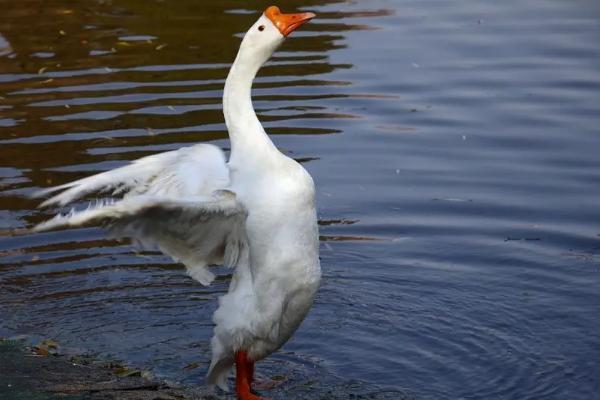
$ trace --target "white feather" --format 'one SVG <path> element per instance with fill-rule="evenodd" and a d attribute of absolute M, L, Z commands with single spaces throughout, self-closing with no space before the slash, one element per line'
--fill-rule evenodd
<path fill-rule="evenodd" d="M 207 286 L 215 277 L 207 268 L 210 264 L 236 265 L 240 256 L 248 246 L 244 230 L 245 210 L 237 201 L 234 193 L 226 190 L 217 190 L 228 186 L 229 174 L 222 151 L 216 145 L 200 144 L 194 146 L 143 158 L 126 166 L 43 191 L 36 196 L 63 190 L 63 192 L 43 202 L 42 206 L 67 204 L 90 193 L 114 191 L 124 194 L 123 200 L 99 199 L 90 203 L 87 209 L 78 212 L 72 209 L 66 214 L 61 214 L 33 228 L 38 231 L 95 224 L 105 225 L 115 237 L 131 237 L 139 244 L 145 247 L 158 249 L 185 265 L 190 276 Z"/>

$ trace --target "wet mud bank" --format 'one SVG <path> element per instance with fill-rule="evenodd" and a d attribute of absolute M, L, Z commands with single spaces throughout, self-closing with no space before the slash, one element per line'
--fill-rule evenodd
<path fill-rule="evenodd" d="M 101 361 L 89 355 L 66 355 L 56 353 L 52 341 L 29 347 L 20 341 L 12 340 L 0 340 L 0 398 L 8 400 L 53 400 L 57 399 L 84 400 L 167 400 L 217 399 L 207 393 L 201 393 L 188 388 L 181 388 L 152 377 L 149 373 L 129 368 L 117 362 Z"/>

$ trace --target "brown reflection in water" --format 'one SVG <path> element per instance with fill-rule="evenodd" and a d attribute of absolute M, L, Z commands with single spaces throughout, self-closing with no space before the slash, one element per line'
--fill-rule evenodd
<path fill-rule="evenodd" d="M 269 2 L 245 2 L 241 11 L 239 1 L 226 1 L 210 4 L 188 1 L 167 2 L 159 1 L 78 2 L 56 1 L 29 1 L 5 3 L 0 27 L 15 51 L 8 57 L 0 58 L 2 72 L 17 74 L 0 84 L 2 117 L 16 125 L 0 131 L 0 140 L 75 132 L 90 132 L 124 130 L 132 127 L 162 129 L 221 123 L 220 94 L 222 83 L 239 44 L 238 34 L 243 32 L 256 16 Z M 305 30 L 320 33 L 289 39 L 273 65 L 266 66 L 260 76 L 300 76 L 322 75 L 351 65 L 333 65 L 325 61 L 327 52 L 338 47 L 336 43 L 344 35 L 328 33 L 353 29 L 350 25 L 314 24 Z M 76 142 L 58 141 L 49 146 L 2 146 L 1 159 L 14 160 L 18 168 L 32 167 L 34 171 L 60 164 L 61 160 L 48 156 L 55 152 L 71 155 L 69 161 L 82 164 L 86 158 L 85 149 L 96 144 Z M 208 90 L 213 93 L 210 97 L 190 96 L 145 99 L 144 93 L 173 93 L 174 89 L 178 93 Z M 258 87 L 269 88 L 294 85 L 337 85 L 321 80 L 304 79 L 291 82 L 262 83 Z M 76 86 L 97 85 L 97 91 L 85 92 L 84 97 L 96 97 L 97 101 L 81 104 L 82 92 L 62 89 Z M 292 10 L 331 3 L 327 1 L 293 1 L 286 3 L 286 9 Z M 215 135 L 188 136 L 186 141 L 211 140 L 227 137 L 223 127 Z M 127 95 L 133 91 L 139 98 L 128 101 L 111 102 L 111 96 Z M 110 85 L 116 82 L 140 83 L 126 90 L 112 89 Z M 160 143 L 173 142 L 173 137 L 155 137 L 145 142 Z M 291 101 L 302 101 L 316 97 L 291 97 L 284 94 L 281 98 Z M 192 83 L 186 86 L 169 86 L 169 82 L 183 82 L 208 82 L 203 84 Z M 162 87 L 142 87 L 145 82 L 165 82 Z M 34 183 L 45 186 L 48 179 L 40 180 L 30 174 Z M 60 103 L 54 106 L 40 106 L 45 101 Z M 330 13 L 324 13 L 324 19 L 340 18 Z M 121 139 L 117 145 L 132 144 L 127 140 Z M 320 116 L 330 118 L 335 115 L 324 113 Z M 149 70 L 138 67 L 156 66 Z M 324 129 L 314 133 L 329 133 Z"/>
<path fill-rule="evenodd" d="M 83 241 L 75 241 L 73 235 L 56 236 L 47 244 L 40 244 L 38 238 L 17 230 L 43 220 L 52 212 L 34 210 L 38 202 L 22 196 L 33 188 L 50 186 L 86 176 L 155 152 L 201 141 L 226 139 L 221 108 L 221 94 L 223 83 L 240 43 L 240 36 L 272 1 L 238 1 L 200 2 L 196 0 L 161 1 L 133 0 L 96 1 L 82 0 L 22 0 L 2 3 L 0 65 L 0 209 L 0 239 L 13 237 L 18 244 L 0 248 L 0 255 L 20 260 L 13 263 L 0 262 L 1 273 L 21 268 L 32 268 L 26 276 L 11 278 L 13 286 L 26 285 L 34 278 L 90 274 L 112 265 L 60 270 L 61 263 L 90 260 L 103 256 L 97 249 L 109 247 L 115 249 L 115 265 L 128 265 L 116 248 L 121 242 L 100 239 L 102 233 Z M 344 32 L 375 28 L 352 23 L 348 18 L 386 15 L 390 11 L 380 10 L 349 13 L 317 10 L 319 17 L 295 36 L 291 36 L 259 74 L 254 93 L 257 112 L 273 135 L 299 134 L 320 135 L 340 132 L 320 125 L 319 120 L 357 117 L 337 111 L 327 101 L 362 95 L 339 90 L 352 84 L 329 76 L 337 70 L 353 68 L 351 64 L 333 63 L 329 58 L 330 52 L 346 46 Z M 309 0 L 291 0 L 282 8 L 287 11 L 330 5 L 337 1 Z M 370 240 L 340 235 L 327 235 L 322 240 Z M 309 154 L 296 157 L 301 163 L 317 159 Z M 55 265 L 50 272 L 35 271 L 49 263 Z M 324 225 L 343 225 L 348 222 L 331 222 Z M 72 294 L 84 295 L 89 288 Z M 42 258 L 25 257 L 42 254 Z M 176 268 L 170 265 L 155 268 Z"/>

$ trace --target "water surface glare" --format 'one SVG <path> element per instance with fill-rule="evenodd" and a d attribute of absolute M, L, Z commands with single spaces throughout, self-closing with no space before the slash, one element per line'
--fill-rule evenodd
<path fill-rule="evenodd" d="M 260 73 L 254 88 L 255 109 L 279 149 L 305 164 L 317 183 L 324 280 L 312 312 L 291 341 L 257 367 L 260 375 L 284 380 L 280 386 L 264 394 L 277 399 L 482 399 L 599 399 L 600 389 L 600 72 L 600 6 L 597 1 L 539 0 L 476 1 L 392 0 L 345 2 L 322 0 L 287 1 L 283 10 L 313 10 L 319 17 L 292 35 Z M 56 211 L 35 209 L 37 202 L 25 198 L 32 191 L 116 167 L 140 157 L 204 141 L 229 148 L 221 108 L 222 87 L 242 34 L 268 4 L 261 1 L 142 1 L 24 0 L 1 2 L 0 29 L 0 338 L 26 334 L 31 342 L 51 336 L 65 347 L 120 360 L 189 386 L 203 386 L 216 299 L 227 290 L 231 272 L 221 268 L 216 283 L 206 289 L 188 278 L 181 267 L 158 253 L 138 252 L 126 243 L 107 239 L 99 228 L 32 234 L 23 231 Z"/>

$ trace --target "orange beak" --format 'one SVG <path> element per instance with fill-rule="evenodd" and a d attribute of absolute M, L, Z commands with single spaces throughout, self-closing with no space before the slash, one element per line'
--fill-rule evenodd
<path fill-rule="evenodd" d="M 286 14 L 282 13 L 277 6 L 271 6 L 266 9 L 264 13 L 278 29 L 285 38 L 293 31 L 316 16 L 315 14 L 310 12 L 304 13 Z"/>

